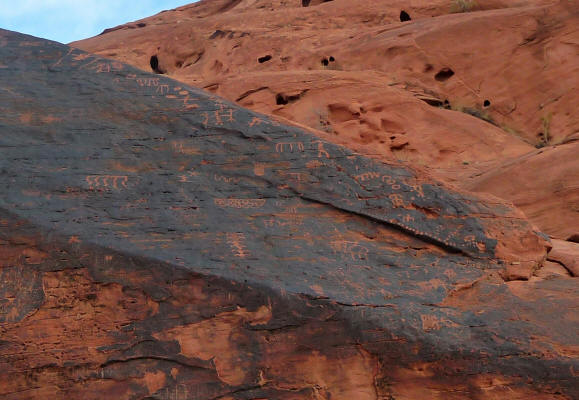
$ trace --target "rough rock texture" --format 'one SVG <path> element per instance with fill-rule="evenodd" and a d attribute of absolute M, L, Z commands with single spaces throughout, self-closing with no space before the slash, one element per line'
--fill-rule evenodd
<path fill-rule="evenodd" d="M 4 399 L 397 399 L 572 399 L 578 397 L 577 281 L 561 273 L 529 278 L 545 257 L 548 244 L 520 212 L 497 199 L 459 192 L 400 165 L 383 163 L 359 155 L 295 127 L 289 127 L 178 82 L 55 43 L 0 30 L 0 183 L 4 189 L 0 196 L 0 397 Z"/>
<path fill-rule="evenodd" d="M 430 168 L 436 176 L 470 189 L 472 178 L 532 153 L 534 146 L 558 145 L 579 131 L 579 33 L 579 10 L 576 0 L 475 1 L 425 0 L 332 0 L 213 0 L 200 2 L 109 30 L 106 34 L 79 42 L 74 46 L 151 70 L 151 57 L 156 57 L 158 71 L 197 87 L 205 88 L 253 110 L 284 118 L 314 130 L 318 136 L 367 155 L 386 160 L 399 160 Z M 555 197 L 547 174 L 537 171 L 538 179 L 530 173 L 518 174 L 515 184 L 504 174 L 483 189 L 516 202 L 544 232 L 559 238 L 579 225 L 577 178 L 566 173 L 576 167 L 577 157 L 566 156 L 551 167 L 564 189 L 559 188 Z M 508 190 L 517 190 L 531 195 L 514 195 Z M 578 153 L 576 143 L 566 153 Z M 402 10 L 408 17 L 401 22 Z"/>

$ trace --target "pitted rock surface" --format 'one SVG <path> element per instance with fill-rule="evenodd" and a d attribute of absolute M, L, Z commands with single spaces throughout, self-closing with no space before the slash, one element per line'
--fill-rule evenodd
<path fill-rule="evenodd" d="M 0 31 L 0 154 L 1 210 L 0 396 L 9 399 L 45 397 L 62 398 L 250 399 L 387 398 L 500 398 L 504 395 L 545 399 L 577 396 L 576 363 L 576 288 L 571 277 L 505 282 L 528 277 L 542 264 L 549 244 L 520 212 L 498 199 L 460 192 L 399 165 L 378 162 L 184 84 L 66 46 L 7 31 Z M 555 316 L 550 310 L 555 306 L 563 312 Z"/>

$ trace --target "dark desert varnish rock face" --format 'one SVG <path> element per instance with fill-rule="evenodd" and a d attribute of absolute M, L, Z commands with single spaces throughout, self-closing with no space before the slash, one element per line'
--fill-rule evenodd
<path fill-rule="evenodd" d="M 568 141 L 579 132 L 578 96 L 579 78 L 579 55 L 576 28 L 579 24 L 577 0 L 494 0 L 474 1 L 440 0 L 305 1 L 295 0 L 204 0 L 113 28 L 105 34 L 73 43 L 75 47 L 148 70 L 150 56 L 157 53 L 162 69 L 169 77 L 217 94 L 254 111 L 282 118 L 306 127 L 320 137 L 370 157 L 428 168 L 436 177 L 467 190 L 483 191 L 512 202 L 543 232 L 560 240 L 579 233 L 577 173 L 579 141 Z M 548 164 L 542 155 L 528 156 L 537 149 L 556 146 L 568 148 L 552 154 L 554 162 Z M 279 104 L 277 94 L 300 95 L 299 100 Z M 476 186 L 480 175 L 492 176 L 493 183 Z M 271 61 L 259 63 L 258 58 L 271 55 Z M 510 174 L 516 169 L 532 173 Z M 527 167 L 542 164 L 541 170 Z"/>
<path fill-rule="evenodd" d="M 50 398 L 66 399 L 141 398 L 170 399 L 431 399 L 500 398 L 570 399 L 577 395 L 576 328 L 576 285 L 567 277 L 522 282 L 545 258 L 547 244 L 519 212 L 496 199 L 487 200 L 455 191 L 404 167 L 380 163 L 176 81 L 55 43 L 0 30 L 0 183 L 4 189 L 0 195 L 0 398 L 7 399 Z"/>

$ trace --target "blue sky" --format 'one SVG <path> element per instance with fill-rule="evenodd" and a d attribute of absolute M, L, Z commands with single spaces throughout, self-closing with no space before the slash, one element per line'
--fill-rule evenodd
<path fill-rule="evenodd" d="M 187 4 L 195 2 L 195 0 L 0 0 L 0 28 L 7 29 L 65 43 L 94 36 L 100 33 L 105 29 L 153 15 L 163 10 L 172 9 Z"/>

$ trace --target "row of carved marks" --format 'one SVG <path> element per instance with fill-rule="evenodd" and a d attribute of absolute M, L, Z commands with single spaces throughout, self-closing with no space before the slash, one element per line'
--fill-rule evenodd
<path fill-rule="evenodd" d="M 233 233 L 226 233 L 226 240 L 232 251 L 235 256 L 241 258 L 246 258 L 250 256 L 250 253 L 246 246 L 246 234 L 238 232 Z"/>
<path fill-rule="evenodd" d="M 302 141 L 282 141 L 275 143 L 275 153 L 301 153 L 306 151 L 306 147 Z M 314 141 L 310 143 L 313 147 L 313 152 L 317 151 L 317 157 L 329 159 L 330 155 L 324 146 L 324 142 L 320 141 Z"/>
<path fill-rule="evenodd" d="M 266 199 L 256 199 L 234 198 L 214 198 L 214 204 L 222 208 L 227 208 L 248 209 L 259 208 L 263 207 L 266 203 Z"/>
<path fill-rule="evenodd" d="M 85 182 L 89 190 L 100 191 L 109 190 L 113 190 L 117 191 L 119 190 L 128 189 L 132 183 L 134 183 L 137 179 L 137 177 L 130 177 L 126 175 L 90 175 L 85 177 Z"/>

